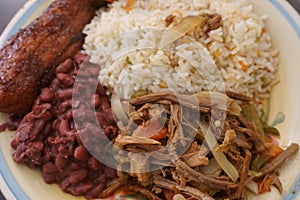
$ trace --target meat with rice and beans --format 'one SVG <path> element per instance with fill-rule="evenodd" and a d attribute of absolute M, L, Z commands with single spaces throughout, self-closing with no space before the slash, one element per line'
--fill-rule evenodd
<path fill-rule="evenodd" d="M 16 135 L 11 144 L 14 162 L 42 171 L 45 182 L 58 184 L 62 190 L 76 196 L 84 196 L 88 199 L 108 197 L 120 189 L 139 198 L 154 199 L 247 199 L 247 190 L 259 195 L 269 191 L 272 185 L 281 193 L 283 189 L 279 177 L 278 168 L 298 151 L 300 145 L 293 143 L 284 150 L 275 142 L 274 135 L 279 135 L 278 130 L 261 119 L 262 115 L 261 101 L 269 96 L 269 92 L 277 80 L 274 74 L 277 70 L 278 54 L 271 44 L 271 39 L 264 26 L 264 18 L 257 15 L 247 1 L 218 2 L 214 0 L 202 1 L 188 0 L 184 2 L 178 0 L 160 1 L 125 0 L 111 1 L 109 6 L 98 10 L 91 23 L 87 25 L 94 15 L 97 7 L 107 3 L 102 0 L 55 0 L 43 15 L 26 28 L 15 35 L 0 52 L 0 97 L 3 101 L 0 111 L 12 113 L 4 124 L 0 126 L 0 131 L 16 129 Z M 95 155 L 109 155 L 112 162 L 117 163 L 116 170 L 99 161 Z M 157 34 L 158 26 L 180 34 L 167 33 L 163 35 Z M 123 57 L 118 55 L 129 49 L 146 47 L 145 51 L 131 51 Z M 145 27 L 155 28 L 135 32 L 123 33 Z M 113 143 L 114 148 L 104 142 L 107 137 Z M 153 44 L 162 49 L 148 49 Z M 20 105 L 20 97 L 28 100 Z M 119 33 L 120 37 L 110 37 Z M 23 89 L 31 85 L 28 91 Z M 81 100 L 75 99 L 80 94 Z M 82 47 L 84 33 L 85 41 Z"/>

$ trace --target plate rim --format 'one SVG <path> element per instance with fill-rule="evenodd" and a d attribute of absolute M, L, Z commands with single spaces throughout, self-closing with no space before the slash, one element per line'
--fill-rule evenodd
<path fill-rule="evenodd" d="M 7 200 L 16 199 L 29 200 L 29 198 L 18 183 L 13 175 L 10 171 L 8 166 L 5 160 L 1 147 L 0 148 L 0 188 L 4 196 Z M 0 49 L 4 46 L 5 42 L 23 26 L 31 14 L 37 10 L 46 0 L 28 0 L 24 5 L 14 16 L 10 21 L 0 36 Z M 297 36 L 298 40 L 300 40 L 300 15 L 295 9 L 288 1 L 284 0 L 266 0 L 271 4 L 277 9 L 289 24 Z M 290 187 L 287 192 L 282 195 L 282 200 L 296 200 L 300 193 L 300 171 L 295 181 Z"/>
<path fill-rule="evenodd" d="M 0 36 L 0 48 L 2 48 L 7 40 L 21 28 L 25 23 L 28 19 L 31 14 L 32 14 L 31 10 L 35 11 L 45 0 L 28 0 L 16 13 L 13 17 L 9 22 Z"/>

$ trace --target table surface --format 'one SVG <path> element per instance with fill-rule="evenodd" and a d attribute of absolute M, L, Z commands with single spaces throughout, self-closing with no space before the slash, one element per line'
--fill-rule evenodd
<path fill-rule="evenodd" d="M 0 5 L 0 33 L 1 33 L 9 22 L 10 20 L 21 7 L 25 4 L 27 0 L 1 0 Z M 286 0 L 299 12 L 300 12 L 300 0 Z M 5 200 L 5 199 L 0 190 L 0 200 Z"/>

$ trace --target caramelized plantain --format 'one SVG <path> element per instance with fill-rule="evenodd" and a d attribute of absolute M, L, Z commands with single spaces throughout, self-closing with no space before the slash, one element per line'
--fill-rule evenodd
<path fill-rule="evenodd" d="M 82 46 L 84 37 L 82 30 L 86 24 L 88 24 L 93 17 L 98 6 L 106 5 L 106 0 L 55 0 L 42 14 L 42 15 L 25 28 L 20 30 L 8 40 L 4 47 L 0 51 L 0 112 L 22 114 L 29 110 L 34 100 L 42 88 L 46 86 L 54 75 L 55 67 L 67 58 L 73 56 Z"/>

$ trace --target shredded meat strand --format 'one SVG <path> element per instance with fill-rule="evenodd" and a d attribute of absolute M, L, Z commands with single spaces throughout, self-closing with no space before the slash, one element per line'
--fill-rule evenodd
<path fill-rule="evenodd" d="M 274 171 L 275 170 L 280 166 L 290 157 L 296 153 L 299 149 L 299 145 L 295 143 L 293 143 L 282 153 L 272 161 L 266 165 L 260 170 L 261 176 L 262 176 L 269 173 Z"/>
<path fill-rule="evenodd" d="M 238 199 L 244 199 L 245 197 L 245 183 L 247 179 L 249 170 L 250 163 L 251 161 L 252 155 L 247 149 L 242 169 L 240 177 L 240 180 L 238 188 L 236 194 Z"/>
<path fill-rule="evenodd" d="M 196 171 L 189 167 L 189 166 L 179 159 L 180 160 L 175 161 L 174 164 L 176 167 L 178 171 L 182 171 L 188 178 L 197 182 L 205 183 L 210 186 L 210 187 L 219 189 L 226 190 L 233 188 L 237 188 L 238 185 L 232 182 L 228 181 L 222 180 L 218 177 L 210 176 L 202 174 L 201 173 Z"/>
<path fill-rule="evenodd" d="M 204 193 L 197 189 L 189 186 L 182 186 L 178 184 L 177 183 L 166 179 L 160 176 L 156 176 L 153 178 L 153 182 L 159 187 L 160 187 L 174 191 L 175 190 L 189 195 L 199 200 L 212 200 L 215 198 L 213 198 L 206 193 Z"/>
<path fill-rule="evenodd" d="M 152 193 L 152 192 L 145 188 L 137 185 L 127 185 L 123 188 L 125 191 L 134 192 L 140 194 L 141 194 L 151 200 L 163 200 L 160 198 L 156 195 Z"/>

